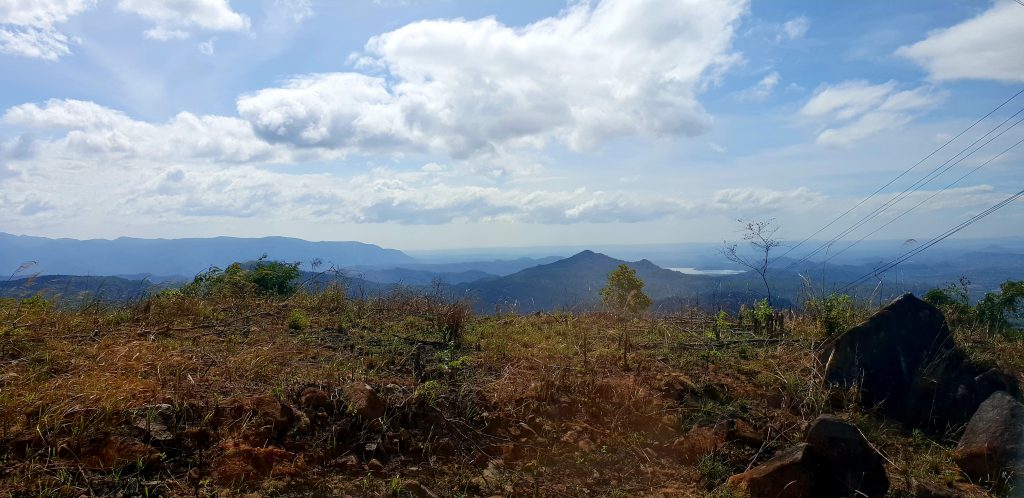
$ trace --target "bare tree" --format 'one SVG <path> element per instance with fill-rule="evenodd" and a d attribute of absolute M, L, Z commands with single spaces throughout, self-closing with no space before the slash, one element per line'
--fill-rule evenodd
<path fill-rule="evenodd" d="M 748 257 L 739 253 L 737 243 L 724 243 L 721 253 L 729 260 L 745 267 L 757 273 L 763 281 L 766 291 L 768 303 L 772 305 L 771 291 L 767 276 L 770 262 L 769 258 L 771 250 L 782 245 L 781 241 L 775 238 L 775 234 L 779 230 L 779 226 L 774 218 L 766 220 L 756 221 L 737 220 L 743 227 L 743 240 L 749 243 L 755 251 L 756 256 Z"/>

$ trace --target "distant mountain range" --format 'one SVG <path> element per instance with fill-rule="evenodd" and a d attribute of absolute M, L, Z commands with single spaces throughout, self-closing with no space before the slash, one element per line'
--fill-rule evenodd
<path fill-rule="evenodd" d="M 0 278 L 0 296 L 28 296 L 38 293 L 77 300 L 84 295 L 112 300 L 132 299 L 154 290 L 180 285 L 211 266 L 224 267 L 235 261 L 252 261 L 265 254 L 271 260 L 303 263 L 305 282 L 315 276 L 318 282 L 342 279 L 353 295 L 366 296 L 387 292 L 398 286 L 426 289 L 438 283 L 449 296 L 470 299 L 479 313 L 490 313 L 498 309 L 528 312 L 559 309 L 584 311 L 599 306 L 599 293 L 611 271 L 623 263 L 635 268 L 657 310 L 671 310 L 686 306 L 733 310 L 765 296 L 761 278 L 752 272 L 734 274 L 686 274 L 665 268 L 645 258 L 630 262 L 587 249 L 569 257 L 550 256 L 522 257 L 473 261 L 422 262 L 400 251 L 357 242 L 314 242 L 278 237 L 252 239 L 221 237 L 206 239 L 152 239 L 79 240 L 16 236 L 0 233 L 0 270 L 11 276 L 5 281 Z M 851 290 L 844 288 L 894 256 L 863 254 L 854 260 L 833 264 L 784 258 L 774 260 L 769 275 L 776 307 L 802 303 L 812 293 L 816 296 L 839 290 L 880 302 L 906 291 L 919 293 L 958 281 L 962 275 L 969 277 L 972 298 L 977 299 L 1007 279 L 1024 280 L 1024 248 L 1014 239 L 1002 239 L 998 245 L 973 240 L 907 261 L 879 276 L 873 276 Z M 727 267 L 693 248 L 693 259 L 680 260 L 672 266 L 700 266 L 713 269 Z M 310 261 L 323 261 L 318 270 L 334 269 L 338 272 L 311 273 Z M 17 270 L 25 261 L 36 261 L 29 269 Z M 655 247 L 655 254 L 665 255 L 669 248 Z M 710 252 L 708 244 L 694 246 Z M 624 254 L 637 254 L 640 249 L 631 249 Z"/>
<path fill-rule="evenodd" d="M 743 302 L 750 302 L 764 296 L 759 283 L 750 275 L 743 274 L 724 276 L 686 274 L 660 267 L 645 259 L 634 262 L 619 260 L 600 253 L 586 250 L 573 256 L 547 264 L 535 266 L 504 277 L 479 280 L 452 286 L 452 294 L 472 299 L 478 312 L 488 313 L 500 309 L 526 313 L 545 310 L 594 310 L 600 303 L 600 291 L 606 283 L 608 274 L 623 264 L 635 269 L 639 278 L 645 282 L 644 290 L 655 302 L 655 308 L 678 308 L 681 304 L 710 306 L 713 302 L 731 309 Z M 788 299 L 777 299 L 775 305 L 784 307 L 792 304 Z"/>
<path fill-rule="evenodd" d="M 418 262 L 401 251 L 359 242 L 312 242 L 299 239 L 282 237 L 248 238 L 219 237 L 211 238 L 161 239 L 118 238 L 111 240 L 100 239 L 88 240 L 62 239 L 12 235 L 0 232 L 0 271 L 10 274 L 26 262 L 34 262 L 29 273 L 84 275 L 114 275 L 151 274 L 189 278 L 211 266 L 223 267 L 235 261 L 254 260 L 264 255 L 273 260 L 308 263 L 314 260 L 339 267 L 364 266 L 399 266 Z"/>

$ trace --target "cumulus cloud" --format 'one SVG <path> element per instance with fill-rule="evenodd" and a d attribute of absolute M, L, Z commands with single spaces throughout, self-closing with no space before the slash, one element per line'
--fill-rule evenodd
<path fill-rule="evenodd" d="M 1000 0 L 980 15 L 950 27 L 930 32 L 924 40 L 898 49 L 896 55 L 909 59 L 925 69 L 933 80 L 982 79 L 1015 82 L 1024 81 L 1024 59 L 1021 55 L 1021 48 L 1024 44 L 1024 7 L 1010 0 Z"/>
<path fill-rule="evenodd" d="M 47 141 L 41 146 L 51 151 L 57 150 L 86 159 L 93 156 L 103 158 L 150 157 L 153 161 L 189 159 L 236 163 L 247 162 L 286 162 L 301 158 L 284 147 L 270 144 L 256 136 L 248 122 L 237 118 L 218 116 L 199 116 L 186 112 L 180 113 L 164 123 L 155 124 L 133 119 L 125 114 L 89 101 L 52 99 L 41 105 L 32 103 L 10 107 L 2 117 L 2 123 L 30 128 L 61 130 L 67 132 L 62 137 Z"/>
<path fill-rule="evenodd" d="M 250 26 L 250 20 L 246 15 L 233 11 L 227 0 L 179 0 L 171 2 L 163 2 L 147 0 L 119 0 L 118 6 L 120 10 L 136 14 L 154 23 L 154 27 L 144 33 L 147 38 L 164 41 L 188 37 L 187 29 L 198 29 L 210 31 L 238 31 L 247 30 Z"/>
<path fill-rule="evenodd" d="M 734 63 L 737 57 L 729 51 L 734 30 L 747 6 L 744 1 L 703 1 L 645 0 L 638 2 L 607 0 L 600 3 L 579 2 L 559 15 L 521 28 L 508 27 L 493 18 L 419 21 L 370 39 L 362 54 L 355 54 L 356 67 L 385 72 L 381 75 L 346 72 L 313 74 L 294 78 L 281 87 L 262 90 L 239 98 L 238 111 L 265 139 L 305 147 L 327 147 L 368 151 L 387 150 L 440 152 L 455 158 L 500 155 L 511 150 L 537 149 L 554 140 L 576 150 L 589 149 L 618 136 L 655 137 L 698 134 L 706 130 L 711 121 L 696 97 L 714 71 Z"/>
<path fill-rule="evenodd" d="M 781 80 L 780 74 L 776 71 L 772 71 L 761 79 L 757 84 L 738 93 L 739 100 L 758 101 L 766 99 L 770 95 Z"/>
<path fill-rule="evenodd" d="M 846 146 L 885 130 L 896 129 L 909 122 L 921 113 L 938 106 L 947 95 L 928 86 L 922 86 L 909 90 L 898 90 L 897 82 L 891 81 L 874 85 L 862 80 L 856 80 L 820 87 L 799 112 L 803 116 L 827 122 L 831 125 L 818 133 L 817 142 L 824 145 Z"/>
<path fill-rule="evenodd" d="M 71 18 L 95 6 L 95 0 L 0 0 L 0 53 L 54 61 L 71 53 L 70 48 L 71 39 L 64 33 L 57 29 L 58 25 L 65 23 Z"/>

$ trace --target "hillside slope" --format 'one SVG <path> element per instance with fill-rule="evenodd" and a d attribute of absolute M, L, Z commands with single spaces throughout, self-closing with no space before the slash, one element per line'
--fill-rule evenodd
<path fill-rule="evenodd" d="M 457 295 L 464 295 L 475 300 L 479 311 L 493 311 L 495 305 L 513 307 L 522 312 L 556 309 L 591 309 L 599 300 L 599 291 L 605 285 L 608 274 L 621 264 L 626 264 L 637 271 L 637 275 L 645 282 L 645 292 L 654 299 L 691 294 L 705 289 L 713 283 L 714 278 L 702 275 L 687 275 L 660 267 L 646 260 L 627 262 L 587 250 L 571 257 L 548 264 L 535 266 L 504 277 L 462 284 L 452 287 Z"/>

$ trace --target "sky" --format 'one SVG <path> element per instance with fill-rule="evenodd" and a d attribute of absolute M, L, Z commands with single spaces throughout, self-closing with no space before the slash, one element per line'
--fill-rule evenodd
<path fill-rule="evenodd" d="M 813 2 L 753 0 L 595 0 L 591 1 L 403 0 L 0 0 L 0 232 L 71 238 L 257 236 L 283 235 L 313 240 L 356 240 L 409 250 L 486 247 L 721 241 L 738 237 L 738 219 L 777 219 L 783 240 L 802 240 L 881 187 L 886 186 L 816 238 L 832 237 L 922 180 L 906 197 L 845 238 L 927 240 L 1024 188 L 1023 126 L 1014 127 L 1024 96 L 1019 96 L 960 136 L 960 132 L 1024 87 L 1024 6 L 1012 1 Z M 959 237 L 1024 236 L 1024 203 L 1017 201 L 960 233 Z M 965 148 L 981 136 L 979 150 Z"/>

